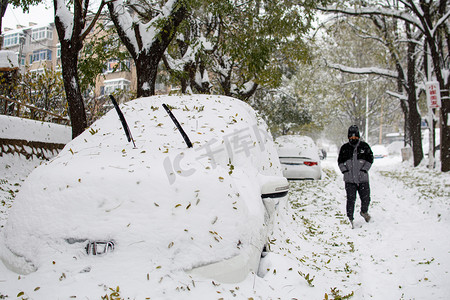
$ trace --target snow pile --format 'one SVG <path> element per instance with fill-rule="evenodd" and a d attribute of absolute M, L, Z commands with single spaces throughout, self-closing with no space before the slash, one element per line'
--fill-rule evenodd
<path fill-rule="evenodd" d="M 1 50 L 0 53 L 0 70 L 4 69 L 5 70 L 14 69 L 18 69 L 19 67 L 17 56 L 14 51 Z"/>
<path fill-rule="evenodd" d="M 88 281 L 93 277 L 104 278 L 112 287 L 125 273 L 129 280 L 142 279 L 156 271 L 165 274 L 187 270 L 233 257 L 252 246 L 261 249 L 267 234 L 267 215 L 261 197 L 261 175 L 282 175 L 273 142 L 264 123 L 247 104 L 232 98 L 207 96 L 178 97 L 156 96 L 125 103 L 122 108 L 135 140 L 136 148 L 126 140 L 125 134 L 115 111 L 111 111 L 65 147 L 55 159 L 32 172 L 18 194 L 2 234 L 1 259 L 11 269 L 20 273 L 36 272 L 39 276 L 53 273 Z M 103 256 L 88 256 L 84 248 L 89 241 L 114 241 L 116 250 Z M 194 144 L 194 148 L 188 148 L 169 116 L 162 107 L 163 102 L 169 106 Z M 113 269 L 121 270 L 119 275 Z"/>
<path fill-rule="evenodd" d="M 53 143 L 58 143 L 65 144 L 71 141 L 72 132 L 71 131 L 71 127 L 57 124 L 8 116 L 4 115 L 0 115 L 0 138 L 42 142 Z"/>
<path fill-rule="evenodd" d="M 450 182 L 450 174 L 436 172 L 423 167 L 413 168 L 407 163 L 401 163 L 401 156 L 375 160 L 370 172 L 371 203 L 369 211 L 373 219 L 367 224 L 359 214 L 360 200 L 356 200 L 355 229 L 352 230 L 345 214 L 346 197 L 343 180 L 335 159 L 323 161 L 323 165 L 328 175 L 324 180 L 291 182 L 290 205 L 282 215 L 273 237 L 276 241 L 272 246 L 272 253 L 262 264 L 266 272 L 264 279 L 277 291 L 272 299 L 283 299 L 430 299 L 447 299 L 449 291 L 450 269 L 450 240 L 444 232 L 448 232 L 450 211 L 450 186 L 444 182 Z"/>
<path fill-rule="evenodd" d="M 3 154 L 0 158 L 0 233 L 6 222 L 7 214 L 13 202 L 17 192 L 18 192 L 23 181 L 36 166 L 39 166 L 42 161 L 36 158 L 28 160 L 23 156 L 8 154 Z"/>

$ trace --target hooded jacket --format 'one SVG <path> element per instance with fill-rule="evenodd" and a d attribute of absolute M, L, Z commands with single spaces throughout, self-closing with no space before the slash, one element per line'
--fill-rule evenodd
<path fill-rule="evenodd" d="M 344 181 L 350 183 L 355 183 L 357 184 L 365 182 L 369 182 L 369 177 L 368 172 L 373 162 L 373 153 L 369 145 L 362 141 L 358 141 L 358 143 L 354 145 L 347 143 L 342 146 L 339 153 L 338 160 L 338 164 L 340 169 L 344 176 Z"/>

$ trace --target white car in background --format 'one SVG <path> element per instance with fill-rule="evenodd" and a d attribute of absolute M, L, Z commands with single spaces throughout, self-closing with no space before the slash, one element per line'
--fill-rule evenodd
<path fill-rule="evenodd" d="M 311 138 L 307 136 L 295 135 L 287 135 L 278 137 L 275 141 L 283 173 L 283 175 L 288 179 L 309 179 L 316 180 L 321 179 L 321 164 L 319 154 L 319 149 Z"/>
<path fill-rule="evenodd" d="M 0 236 L 0 258 L 9 269 L 20 274 L 36 273 L 40 276 L 63 274 L 76 277 L 78 282 L 131 274 L 139 278 L 147 278 L 150 272 L 166 272 L 181 271 L 223 282 L 240 282 L 251 272 L 257 273 L 262 250 L 267 242 L 278 203 L 285 200 L 288 190 L 288 181 L 283 177 L 275 146 L 265 123 L 250 106 L 239 100 L 225 96 L 194 95 L 190 96 L 156 96 L 138 99 L 123 104 L 117 111 L 129 124 L 121 123 L 115 111 L 111 111 L 93 124 L 82 134 L 67 144 L 57 157 L 33 171 L 22 186 L 10 211 L 8 221 Z"/>
<path fill-rule="evenodd" d="M 389 151 L 387 147 L 383 145 L 379 144 L 371 146 L 371 149 L 373 153 L 374 159 L 378 159 L 388 157 L 389 155 Z"/>

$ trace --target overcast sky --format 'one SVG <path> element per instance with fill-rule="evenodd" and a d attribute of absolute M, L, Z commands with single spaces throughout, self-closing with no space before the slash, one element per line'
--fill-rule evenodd
<path fill-rule="evenodd" d="M 15 8 L 11 5 L 9 5 L 2 21 L 2 32 L 5 27 L 15 29 L 17 24 L 28 26 L 29 22 L 33 22 L 39 24 L 47 24 L 54 21 L 54 16 L 52 1 L 45 0 L 47 1 L 41 1 L 44 3 L 37 6 L 31 6 L 29 14 L 24 14 L 21 8 Z"/>

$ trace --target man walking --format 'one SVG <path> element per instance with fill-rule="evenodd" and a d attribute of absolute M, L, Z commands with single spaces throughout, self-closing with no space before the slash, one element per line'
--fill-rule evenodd
<path fill-rule="evenodd" d="M 360 215 L 364 218 L 366 222 L 369 222 L 371 218 L 368 212 L 370 201 L 370 194 L 369 177 L 368 172 L 373 162 L 373 154 L 371 148 L 366 142 L 360 141 L 360 135 L 358 127 L 355 125 L 351 125 L 348 130 L 348 134 L 349 142 L 344 144 L 340 149 L 338 160 L 339 167 L 344 176 L 345 186 L 347 197 L 346 212 L 353 229 L 353 218 L 357 191 L 361 200 L 361 210 Z"/>

